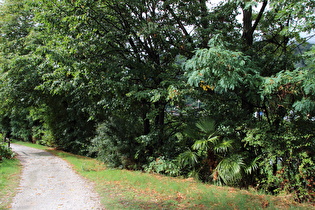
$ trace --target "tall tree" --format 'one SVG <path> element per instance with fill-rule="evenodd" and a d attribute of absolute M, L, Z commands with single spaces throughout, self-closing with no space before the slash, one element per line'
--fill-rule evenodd
<path fill-rule="evenodd" d="M 33 52 L 35 45 L 32 32 L 35 24 L 33 20 L 33 15 L 24 1 L 7 0 L 1 6 L 0 40 L 1 74 L 1 86 L 0 84 L 2 98 L 1 105 L 3 132 L 11 134 L 16 137 L 27 139 L 31 139 L 32 135 L 30 131 L 32 120 L 28 119 L 27 117 L 30 110 L 25 107 L 31 107 L 37 97 L 34 89 L 40 78 L 36 71 L 36 66 L 39 62 L 39 59 L 33 56 Z"/>
<path fill-rule="evenodd" d="M 46 76 L 42 88 L 57 94 L 62 93 L 77 95 L 79 90 L 86 91 L 86 95 L 98 98 L 100 104 L 107 109 L 98 111 L 107 115 L 106 120 L 112 120 L 112 117 L 138 116 L 134 120 L 140 127 L 131 141 L 136 141 L 141 145 L 146 145 L 142 151 L 155 155 L 164 153 L 161 149 L 169 146 L 168 137 L 175 131 L 166 117 L 166 108 L 170 101 L 168 90 L 175 90 L 184 84 L 181 79 L 183 74 L 179 64 L 181 56 L 191 57 L 191 52 L 196 46 L 200 46 L 209 39 L 204 32 L 190 34 L 188 26 L 195 24 L 201 29 L 208 26 L 205 19 L 206 1 L 185 2 L 175 1 L 171 2 L 157 1 L 105 1 L 101 2 L 79 1 L 66 2 L 52 1 L 45 1 L 46 13 L 38 14 L 38 19 L 42 21 L 47 28 L 47 33 L 54 34 L 53 42 L 49 43 L 54 50 L 49 51 L 49 59 L 54 70 Z M 200 7 L 204 8 L 202 12 L 198 12 Z M 74 88 L 77 81 L 80 85 Z M 99 118 L 104 120 L 104 115 Z"/>
<path fill-rule="evenodd" d="M 265 168 L 260 170 L 257 166 L 256 176 L 263 180 L 260 184 L 267 190 L 273 191 L 275 189 L 296 193 L 298 200 L 311 200 L 313 191 L 308 187 L 296 187 L 303 183 L 311 184 L 313 178 L 309 175 L 314 168 L 313 159 L 310 155 L 314 151 L 308 146 L 313 144 L 312 127 L 313 122 L 304 117 L 306 112 L 300 112 L 305 108 L 310 114 L 313 106 L 312 97 L 304 98 L 305 94 L 298 91 L 305 75 L 310 75 L 308 71 L 295 68 L 300 57 L 296 52 L 297 45 L 303 42 L 298 32 L 310 30 L 312 23 L 306 20 L 306 16 L 312 21 L 314 17 L 309 11 L 314 9 L 314 4 L 302 1 L 271 1 L 262 1 L 256 15 L 253 9 L 255 1 L 239 1 L 239 5 L 243 11 L 243 26 L 238 29 L 242 32 L 234 40 L 244 40 L 236 44 L 222 38 L 211 39 L 210 48 L 197 50 L 193 58 L 186 62 L 188 83 L 208 93 L 203 95 L 208 103 L 206 108 L 212 111 L 208 114 L 217 124 L 217 129 L 223 131 L 215 140 L 224 138 L 228 136 L 233 138 L 232 148 L 238 147 L 240 150 L 231 149 L 230 151 L 242 157 L 238 163 L 238 169 L 247 164 L 251 165 L 253 161 Z M 205 156 L 205 158 L 220 161 L 210 167 L 216 166 L 212 178 L 237 177 L 241 183 L 250 183 L 245 173 L 241 179 L 239 170 L 235 173 L 235 161 L 224 161 L 232 154 L 228 153 L 224 156 Z M 210 139 L 206 139 L 201 143 L 205 145 L 209 152 L 215 150 L 217 144 L 210 144 Z M 304 7 L 306 14 L 296 13 L 295 6 L 299 12 Z M 311 89 L 310 83 L 304 83 L 307 90 Z M 201 142 L 196 142 L 194 148 L 202 148 L 197 147 Z M 252 184 L 258 183 L 256 179 L 252 179 Z M 298 26 L 300 22 L 305 22 L 304 26 Z M 290 183 L 286 182 L 286 178 L 292 181 Z M 232 5 L 230 1 L 224 5 Z M 295 169 L 300 167 L 300 173 Z"/>

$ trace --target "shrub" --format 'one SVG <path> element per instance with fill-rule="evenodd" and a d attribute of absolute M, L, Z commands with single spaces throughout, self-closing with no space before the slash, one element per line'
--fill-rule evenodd
<path fill-rule="evenodd" d="M 138 130 L 137 124 L 131 120 L 119 118 L 113 118 L 104 123 L 100 124 L 97 129 L 97 134 L 91 141 L 90 153 L 98 157 L 98 159 L 106 163 L 110 167 L 117 167 L 121 168 L 134 169 L 138 167 L 136 161 L 136 156 L 137 152 L 141 149 L 135 139 L 139 134 L 137 134 Z"/>
<path fill-rule="evenodd" d="M 175 161 L 167 160 L 164 156 L 160 156 L 162 157 L 157 158 L 151 162 L 148 166 L 146 166 L 144 170 L 147 172 L 151 173 L 155 173 L 164 174 L 172 176 L 178 176 L 180 173 L 180 167 L 177 165 Z"/>
<path fill-rule="evenodd" d="M 11 148 L 6 145 L 5 143 L 1 142 L 0 145 L 0 161 L 5 158 L 8 159 L 12 158 L 14 155 L 14 154 L 11 149 Z"/>

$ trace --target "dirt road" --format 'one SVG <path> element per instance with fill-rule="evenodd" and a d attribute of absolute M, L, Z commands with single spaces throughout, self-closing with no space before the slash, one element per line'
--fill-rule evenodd
<path fill-rule="evenodd" d="M 91 184 L 74 172 L 67 162 L 45 151 L 14 144 L 12 144 L 12 148 L 18 155 L 18 157 L 21 161 L 23 168 L 19 191 L 17 195 L 14 197 L 11 209 L 26 210 L 52 210 L 59 209 L 76 210 L 99 209 L 103 209 L 100 204 L 100 198 L 92 189 Z"/>

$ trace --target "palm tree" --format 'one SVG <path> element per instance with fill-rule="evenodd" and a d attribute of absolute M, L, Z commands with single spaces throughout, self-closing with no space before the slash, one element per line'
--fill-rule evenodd
<path fill-rule="evenodd" d="M 179 160 L 182 166 L 188 166 L 192 167 L 194 171 L 199 173 L 199 177 L 204 177 L 202 173 L 206 173 L 208 177 L 205 177 L 204 181 L 212 181 L 217 184 L 222 185 L 239 185 L 244 186 L 247 181 L 248 175 L 250 174 L 258 168 L 257 162 L 257 158 L 252 159 L 242 147 L 244 146 L 239 138 L 232 134 L 221 132 L 225 129 L 218 129 L 216 125 L 215 120 L 206 118 L 196 123 L 196 126 L 202 138 L 200 140 L 196 140 L 190 149 L 180 155 Z"/>

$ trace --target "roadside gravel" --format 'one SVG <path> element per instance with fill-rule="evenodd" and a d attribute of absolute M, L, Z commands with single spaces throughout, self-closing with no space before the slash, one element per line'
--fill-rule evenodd
<path fill-rule="evenodd" d="M 92 184 L 88 182 L 73 171 L 70 165 L 65 161 L 45 151 L 24 146 L 12 144 L 12 149 L 17 153 L 23 167 L 19 191 L 14 198 L 11 206 L 13 210 L 48 210 L 63 209 L 72 210 L 103 209 L 101 205 L 99 196 L 92 190 Z"/>

